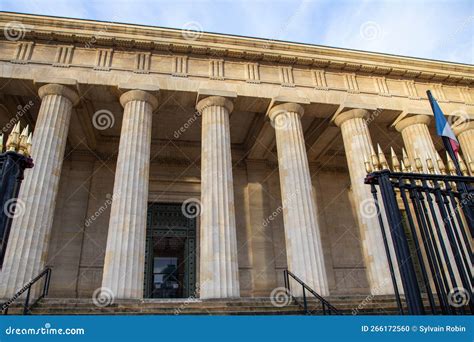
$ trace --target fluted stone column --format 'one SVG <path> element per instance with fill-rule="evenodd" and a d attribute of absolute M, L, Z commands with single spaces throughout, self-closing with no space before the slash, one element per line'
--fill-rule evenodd
<path fill-rule="evenodd" d="M 62 85 L 56 84 L 49 84 L 39 88 L 39 95 L 42 100 L 34 131 L 31 154 L 35 164 L 34 168 L 25 170 L 25 178 L 18 197 L 18 208 L 25 209 L 13 219 L 7 250 L 1 273 L 0 297 L 4 298 L 12 296 L 24 285 L 36 276 L 45 266 L 59 183 L 72 109 L 79 99 L 76 92 Z"/>
<path fill-rule="evenodd" d="M 387 257 L 383 242 L 383 238 L 375 208 L 371 191 L 370 186 L 363 183 L 367 173 L 365 167 L 365 161 L 370 159 L 373 150 L 373 146 L 367 123 L 368 111 L 363 109 L 352 109 L 338 115 L 335 119 L 335 124 L 341 128 L 345 151 L 351 182 L 353 198 L 356 208 L 365 262 L 371 293 L 375 295 L 390 294 L 394 294 Z M 389 232 L 387 232 L 387 238 L 391 246 L 391 238 Z"/>
<path fill-rule="evenodd" d="M 423 166 L 423 172 L 428 173 L 428 169 L 426 159 L 431 158 L 436 173 L 440 173 L 440 171 L 437 161 L 437 152 L 429 131 L 428 126 L 431 120 L 431 117 L 426 115 L 417 115 L 403 119 L 396 124 L 395 127 L 402 135 L 404 144 L 409 158 L 410 158 L 413 169 L 415 166 L 414 159 L 419 157 Z M 435 214 L 440 227 L 442 238 L 446 247 L 448 256 L 448 260 L 444 260 L 444 265 L 451 263 L 452 265 L 456 265 L 453 253 L 450 246 L 446 231 L 443 225 L 443 218 L 435 203 Z M 461 284 L 458 272 L 455 270 L 455 274 L 458 284 Z M 435 234 L 435 239 L 439 244 L 439 240 L 437 234 Z M 435 202 L 435 197 L 432 196 L 433 202 Z M 444 259 L 443 253 L 440 253 L 443 259 Z M 454 208 L 450 209 L 454 212 Z"/>
<path fill-rule="evenodd" d="M 268 115 L 275 129 L 277 147 L 282 200 L 288 269 L 321 295 L 329 294 L 319 227 L 310 174 L 300 116 L 305 112 L 301 105 L 294 103 L 286 103 L 275 106 L 271 109 Z M 292 290 L 299 291 L 300 287 L 294 286 Z M 301 292 L 296 292 L 296 295 L 301 295 Z"/>
<path fill-rule="evenodd" d="M 132 90 L 123 94 L 120 98 L 124 111 L 117 162 L 106 250 L 102 283 L 102 287 L 109 289 L 115 298 L 143 298 L 144 268 L 147 210 L 152 122 L 152 113 L 158 104 L 157 99 L 149 93 L 139 90 Z"/>
<path fill-rule="evenodd" d="M 474 121 L 469 121 L 460 124 L 452 129 L 456 135 L 460 144 L 462 152 L 466 162 L 470 162 L 474 163 Z M 474 169 L 470 171 L 474 173 Z"/>
<path fill-rule="evenodd" d="M 429 131 L 428 126 L 432 118 L 427 115 L 416 115 L 400 120 L 395 126 L 396 130 L 401 133 L 407 153 L 413 167 L 415 166 L 414 159 L 419 157 L 423 166 L 426 173 L 428 170 L 426 159 L 431 158 L 435 171 L 440 172 L 436 162 L 437 158 L 437 152 Z"/>
<path fill-rule="evenodd" d="M 229 121 L 229 115 L 233 108 L 232 102 L 224 97 L 216 96 L 210 96 L 200 101 L 197 105 L 197 109 L 202 115 L 201 190 L 201 196 L 200 257 L 200 297 L 204 299 L 209 298 L 228 298 L 240 296 L 239 283 L 234 199 L 231 152 L 231 145 Z"/>

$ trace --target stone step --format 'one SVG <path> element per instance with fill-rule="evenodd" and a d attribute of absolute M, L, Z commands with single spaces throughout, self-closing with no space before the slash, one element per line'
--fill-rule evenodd
<path fill-rule="evenodd" d="M 172 304 L 191 303 L 222 303 L 240 305 L 247 303 L 249 304 L 260 303 L 268 303 L 272 301 L 272 299 L 268 297 L 241 297 L 243 298 L 227 299 L 205 299 L 205 300 L 189 298 L 177 299 L 145 299 L 141 300 L 123 299 L 117 299 L 113 302 L 123 304 L 134 304 L 138 303 L 143 304 L 159 304 L 168 303 Z M 348 296 L 326 297 L 326 300 L 332 303 L 359 303 L 363 301 L 385 303 L 396 303 L 395 298 L 388 296 L 379 296 L 373 297 L 358 295 L 360 296 Z M 41 301 L 44 303 L 75 304 L 82 304 L 80 303 L 89 304 L 93 303 L 92 298 L 45 298 Z M 307 297 L 307 302 L 312 302 L 319 303 L 319 300 L 312 297 Z"/>
<path fill-rule="evenodd" d="M 292 303 L 291 305 L 279 308 L 275 307 L 250 306 L 210 307 L 128 307 L 124 306 L 114 307 L 98 307 L 94 306 L 86 307 L 58 307 L 40 306 L 33 309 L 33 314 L 161 314 L 165 315 L 188 314 L 247 314 L 251 315 L 258 314 L 300 314 L 304 312 L 301 307 Z M 371 314 L 375 313 L 382 314 L 394 314 L 398 311 L 396 307 L 386 307 L 382 308 L 371 308 L 360 310 L 359 314 Z M 340 310 L 346 314 L 352 314 L 352 308 Z M 313 312 L 322 314 L 322 310 L 316 310 Z"/>
<path fill-rule="evenodd" d="M 88 314 L 97 315 L 111 314 L 116 315 L 174 315 L 178 314 L 189 315 L 289 315 L 304 314 L 302 307 L 294 300 L 284 307 L 277 307 L 269 297 L 253 297 L 247 298 L 202 300 L 198 299 L 172 299 L 116 300 L 111 305 L 103 307 L 95 305 L 91 298 L 43 298 L 32 310 L 32 314 L 55 315 L 84 315 Z M 395 299 L 390 296 L 381 296 L 371 297 L 358 295 L 356 296 L 336 296 L 328 297 L 329 302 L 344 314 L 352 315 L 355 310 L 358 315 L 381 315 L 388 314 L 393 315 L 399 313 Z M 322 314 L 320 302 L 313 298 L 308 298 L 308 309 L 314 310 L 314 314 Z M 9 314 L 22 314 L 22 301 L 12 304 L 9 310 Z"/>
<path fill-rule="evenodd" d="M 85 315 L 91 315 L 112 314 L 117 315 L 121 314 L 130 315 L 192 315 L 257 315 L 261 314 L 272 315 L 304 314 L 302 308 L 298 306 L 275 308 L 265 308 L 245 307 L 237 309 L 223 308 L 216 308 L 211 310 L 202 308 L 187 308 L 178 310 L 170 308 L 147 308 L 138 309 L 126 308 L 83 308 L 79 309 L 71 308 L 64 309 L 50 308 L 35 308 L 32 314 L 59 315 L 76 315 L 80 314 Z M 359 315 L 393 315 L 398 313 L 397 308 L 384 308 L 382 309 L 363 309 L 358 312 Z M 348 315 L 352 314 L 352 310 L 341 310 L 341 313 Z M 322 314 L 322 310 L 315 310 L 312 314 Z"/>
<path fill-rule="evenodd" d="M 246 305 L 233 305 L 229 306 L 223 305 L 210 306 L 204 305 L 179 305 L 175 306 L 167 305 L 154 306 L 146 305 L 135 305 L 131 306 L 125 305 L 111 305 L 104 307 L 113 310 L 127 309 L 134 310 L 142 310 L 140 309 L 149 310 L 179 310 L 185 309 L 220 310 L 235 310 L 258 309 L 275 309 L 275 306 L 271 305 L 254 305 L 250 306 Z M 80 306 L 70 305 L 66 306 L 62 305 L 51 305 L 42 303 L 34 307 L 37 309 L 55 309 L 60 310 L 64 309 L 73 310 L 89 309 L 99 306 L 91 305 L 78 305 Z M 300 307 L 296 304 L 291 304 L 284 307 L 296 307 L 294 308 Z"/>
<path fill-rule="evenodd" d="M 189 311 L 193 310 L 208 311 L 272 311 L 280 309 L 272 305 L 259 305 L 255 304 L 250 306 L 246 305 L 215 305 L 211 306 L 207 305 L 185 305 L 172 306 L 168 305 L 112 305 L 105 308 L 106 310 L 125 311 L 168 311 L 172 312 L 181 311 Z M 97 310 L 95 305 L 50 305 L 42 303 L 42 304 L 36 306 L 34 311 L 43 310 L 63 312 L 68 311 L 92 311 Z M 370 310 L 375 311 L 397 311 L 397 306 L 393 304 L 389 305 L 372 304 L 359 308 L 358 311 L 366 311 Z M 359 306 L 352 304 L 348 304 L 335 306 L 342 311 L 351 311 Z M 284 307 L 282 309 L 303 310 L 298 304 L 291 304 Z M 313 310 L 321 310 L 321 306 L 312 305 L 308 305 L 308 309 Z"/>
<path fill-rule="evenodd" d="M 129 300 L 118 299 L 120 300 L 114 300 L 114 304 L 129 305 L 180 305 L 184 303 L 201 305 L 205 303 L 207 305 L 219 305 L 223 304 L 228 305 L 243 305 L 266 304 L 270 304 L 273 299 L 266 297 L 256 297 L 254 298 L 231 299 L 227 300 L 218 300 L 182 299 L 177 300 L 161 299 Z M 349 303 L 353 304 L 365 301 L 369 303 L 396 303 L 395 298 L 379 298 L 367 299 L 367 295 L 362 297 L 332 298 L 326 298 L 332 304 L 345 304 Z M 88 305 L 93 304 L 93 300 L 89 298 L 84 299 L 72 298 L 44 298 L 41 303 L 65 305 L 64 304 Z M 319 301 L 313 298 L 307 298 L 307 303 L 319 303 Z"/>

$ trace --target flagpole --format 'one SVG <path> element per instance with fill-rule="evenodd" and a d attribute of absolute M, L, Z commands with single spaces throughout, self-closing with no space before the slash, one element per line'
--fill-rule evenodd
<path fill-rule="evenodd" d="M 450 138 L 442 137 L 445 147 L 448 151 L 448 153 L 453 161 L 456 171 L 457 175 L 459 176 L 463 176 L 458 159 L 449 141 L 445 141 Z M 453 157 L 454 155 L 454 159 Z"/>
<path fill-rule="evenodd" d="M 435 119 L 437 132 L 442 138 L 444 146 L 452 160 L 454 164 L 456 172 L 459 177 L 463 177 L 458 158 L 452 144 L 452 139 L 445 134 L 439 134 L 445 132 L 440 132 L 439 122 L 439 118 L 437 118 L 437 114 L 442 116 L 445 122 L 444 124 L 449 126 L 443 113 L 441 109 L 432 95 L 430 90 L 426 91 Z M 471 233 L 471 237 L 474 236 L 474 201 L 470 198 L 471 194 L 470 186 L 465 181 L 459 180 L 461 181 L 455 181 L 458 186 L 458 190 L 461 197 L 461 207 L 464 211 L 467 223 Z M 451 130 L 450 126 L 448 130 Z"/>

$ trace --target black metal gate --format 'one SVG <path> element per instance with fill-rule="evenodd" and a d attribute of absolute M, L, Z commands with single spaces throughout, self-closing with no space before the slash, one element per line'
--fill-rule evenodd
<path fill-rule="evenodd" d="M 17 198 L 25 169 L 33 167 L 33 163 L 31 158 L 13 151 L 9 151 L 2 153 L 2 147 L 0 144 L 0 268 L 2 267 L 5 255 L 12 223 L 13 219 L 17 214 L 17 210 L 20 211 L 23 203 L 18 203 Z"/>
<path fill-rule="evenodd" d="M 370 185 L 376 207 L 392 278 L 400 311 L 403 315 L 402 303 L 396 281 L 396 270 L 391 260 L 395 259 L 404 293 L 409 315 L 426 314 L 422 292 L 426 293 L 430 314 L 474 314 L 472 269 L 473 259 L 471 246 L 474 222 L 474 191 L 472 187 L 474 183 L 474 177 L 437 174 L 430 174 L 408 172 L 393 172 L 386 169 L 369 173 L 366 178 L 365 183 Z M 407 235 L 403 228 L 404 221 L 408 227 L 415 247 L 415 251 L 409 249 Z M 421 268 L 421 279 L 417 279 L 414 264 Z M 393 243 L 395 254 L 394 259 L 388 246 L 390 239 Z M 385 227 L 383 216 L 385 216 L 389 227 Z"/>
<path fill-rule="evenodd" d="M 154 297 L 155 290 L 154 288 L 155 276 L 159 276 L 154 269 L 154 246 L 164 242 L 166 246 L 166 240 L 177 239 L 182 242 L 182 248 L 183 260 L 179 260 L 177 265 L 183 275 L 182 279 L 173 279 L 179 283 L 180 289 L 178 297 L 189 298 L 187 297 L 196 296 L 196 218 L 192 215 L 185 216 L 181 203 L 149 203 L 148 207 L 146 249 L 145 257 L 144 298 L 150 298 Z M 164 298 L 174 291 L 165 292 Z"/>

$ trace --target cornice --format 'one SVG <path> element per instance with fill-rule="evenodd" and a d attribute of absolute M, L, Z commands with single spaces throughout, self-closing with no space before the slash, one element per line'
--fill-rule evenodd
<path fill-rule="evenodd" d="M 470 85 L 474 83 L 474 67 L 470 65 L 359 51 L 296 43 L 209 33 L 199 33 L 197 39 L 186 39 L 181 30 L 146 26 L 43 16 L 0 12 L 0 29 L 4 29 L 10 22 L 20 22 L 25 28 L 23 39 L 47 41 L 60 44 L 88 43 L 93 40 L 95 46 L 157 51 L 210 56 L 214 58 L 231 58 L 252 61 L 264 61 L 286 65 L 299 65 L 324 69 L 346 71 L 377 75 L 404 77 L 416 80 Z"/>

